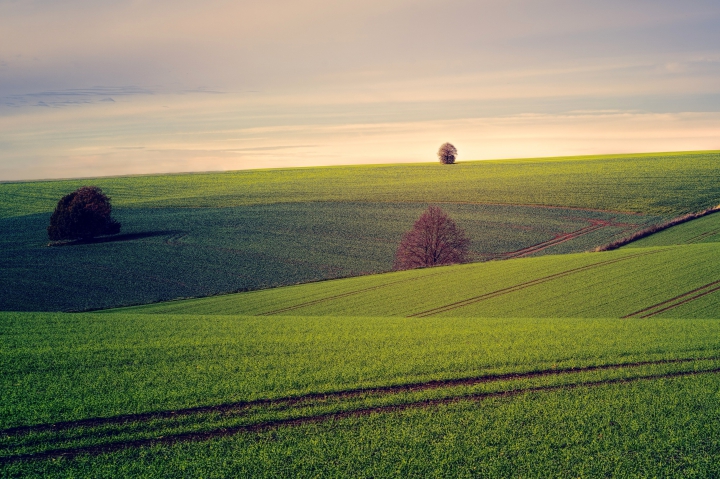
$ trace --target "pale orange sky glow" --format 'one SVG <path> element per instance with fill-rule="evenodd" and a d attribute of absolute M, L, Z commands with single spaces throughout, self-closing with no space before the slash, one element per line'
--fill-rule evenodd
<path fill-rule="evenodd" d="M 365 163 L 434 161 L 436 148 L 447 140 L 457 145 L 461 160 L 612 153 L 720 149 L 720 4 L 707 1 L 576 2 L 572 1 L 377 1 L 344 3 L 302 0 L 295 1 L 187 2 L 0 0 L 0 181 L 6 180 Z"/>

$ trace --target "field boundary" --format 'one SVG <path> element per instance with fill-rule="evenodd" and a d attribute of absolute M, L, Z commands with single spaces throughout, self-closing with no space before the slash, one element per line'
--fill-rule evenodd
<path fill-rule="evenodd" d="M 623 246 L 651 235 L 683 223 L 712 214 L 720 211 L 720 205 L 695 213 L 691 213 L 675 218 L 663 223 L 644 229 L 629 236 L 610 243 L 606 245 L 595 248 L 594 251 L 598 252 L 614 250 Z"/>

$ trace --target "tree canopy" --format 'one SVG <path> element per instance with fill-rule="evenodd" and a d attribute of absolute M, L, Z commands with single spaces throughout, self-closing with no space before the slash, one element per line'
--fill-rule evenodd
<path fill-rule="evenodd" d="M 121 224 L 111 217 L 112 208 L 110 202 L 110 198 L 104 194 L 100 188 L 95 186 L 84 186 L 61 198 L 50 219 L 50 224 L 47 229 L 49 238 L 54 241 L 63 240 L 90 239 L 98 236 L 115 234 L 119 233 Z"/>
<path fill-rule="evenodd" d="M 441 163 L 446 164 L 453 164 L 457 156 L 457 150 L 455 146 L 450 143 L 445 142 L 439 149 L 438 152 L 438 156 Z"/>
<path fill-rule="evenodd" d="M 404 234 L 396 253 L 394 269 L 401 270 L 431 266 L 461 263 L 467 260 L 470 242 L 465 233 L 441 208 L 434 206 L 429 206 L 427 210 L 422 214 L 414 224 L 412 229 Z"/>

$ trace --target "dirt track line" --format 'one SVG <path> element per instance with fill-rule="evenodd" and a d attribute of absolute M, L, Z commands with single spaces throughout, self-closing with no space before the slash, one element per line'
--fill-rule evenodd
<path fill-rule="evenodd" d="M 495 256 L 495 259 L 506 259 L 522 257 L 571 240 L 601 229 L 609 225 L 594 223 L 593 224 L 572 232 L 561 234 L 551 239 L 516 251 L 500 254 Z"/>
<path fill-rule="evenodd" d="M 684 242 L 687 244 L 692 244 L 718 234 L 720 232 L 716 231 L 710 231 L 701 234 L 697 236 L 691 238 Z"/>
<path fill-rule="evenodd" d="M 639 225 L 624 223 L 619 223 L 609 220 L 595 220 L 581 219 L 581 220 L 590 222 L 590 225 L 575 231 L 561 234 L 552 239 L 512 252 L 499 254 L 493 257 L 495 259 L 508 259 L 512 258 L 523 257 L 562 243 L 569 241 L 601 229 L 607 227 L 635 228 Z"/>
<path fill-rule="evenodd" d="M 708 291 L 702 291 L 713 286 L 720 284 L 720 280 L 718 280 L 707 284 L 667 300 L 645 308 L 622 317 L 622 319 L 632 318 L 633 317 L 646 318 L 674 308 L 680 305 L 711 293 L 720 289 L 720 286 L 714 288 Z M 702 293 L 690 298 L 682 299 L 699 292 Z M 668 306 L 656 311 L 651 311 L 666 305 Z M 677 300 L 683 300 L 673 305 Z"/>
<path fill-rule="evenodd" d="M 290 427 L 341 419 L 366 416 L 372 414 L 392 413 L 412 409 L 426 408 L 466 401 L 479 401 L 500 397 L 510 397 L 539 392 L 549 392 L 616 384 L 627 384 L 639 381 L 718 373 L 720 368 L 713 368 L 705 370 L 682 371 L 640 376 L 632 378 L 618 378 L 550 386 L 539 386 L 503 391 L 475 393 L 454 397 L 431 399 L 401 404 L 369 407 L 349 411 L 333 412 L 288 419 L 273 420 L 247 425 L 242 425 L 207 431 L 182 433 L 155 438 L 123 441 L 103 445 L 49 450 L 41 452 L 0 457 L 1 464 L 52 458 L 71 458 L 84 454 L 98 455 L 127 449 L 160 445 L 169 445 L 184 442 L 195 442 L 236 435 L 242 433 L 255 433 L 285 427 Z"/>
<path fill-rule="evenodd" d="M 145 422 L 156 419 L 171 418 L 205 413 L 238 411 L 256 406 L 294 405 L 315 400 L 340 399 L 374 394 L 383 395 L 405 392 L 413 392 L 451 387 L 472 385 L 492 382 L 569 374 L 657 365 L 674 364 L 702 361 L 720 361 L 720 356 L 704 357 L 681 358 L 606 364 L 578 367 L 495 374 L 455 379 L 433 380 L 423 382 L 365 388 L 359 388 L 321 393 L 315 393 L 271 399 L 261 399 L 209 406 L 201 406 L 176 410 L 131 414 L 102 418 L 93 418 L 28 426 L 21 426 L 0 430 L 0 436 L 22 435 L 35 432 L 58 431 L 76 428 L 86 428 L 135 422 Z"/>
<path fill-rule="evenodd" d="M 670 306 L 664 308 L 660 310 L 652 312 L 652 313 L 641 316 L 641 318 L 647 318 L 679 306 L 690 302 L 701 297 L 708 295 L 716 291 L 720 290 L 720 286 L 717 286 L 707 291 L 705 291 L 693 297 L 684 300 Z"/>
<path fill-rule="evenodd" d="M 429 277 L 435 276 L 444 273 L 444 271 L 395 281 L 361 289 L 314 300 L 263 313 L 257 314 L 257 316 L 268 316 L 278 314 L 289 311 L 295 310 L 329 301 L 383 288 L 387 286 L 408 282 L 415 281 Z"/>
<path fill-rule="evenodd" d="M 656 254 L 661 251 L 650 251 L 625 256 L 621 258 L 603 261 L 557 273 L 547 276 L 491 292 L 424 311 L 407 316 L 408 317 L 426 317 L 456 309 L 485 300 L 524 289 L 539 284 L 580 272 L 646 255 Z"/>

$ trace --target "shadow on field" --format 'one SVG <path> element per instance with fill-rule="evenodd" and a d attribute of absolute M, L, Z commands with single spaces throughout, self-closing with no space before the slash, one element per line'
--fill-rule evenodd
<path fill-rule="evenodd" d="M 135 233 L 128 233 L 109 236 L 105 236 L 84 240 L 52 242 L 47 245 L 53 247 L 62 246 L 68 246 L 84 244 L 91 244 L 129 241 L 151 237 L 175 235 L 183 233 L 181 230 L 159 230 L 157 231 L 151 231 Z"/>

